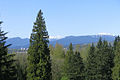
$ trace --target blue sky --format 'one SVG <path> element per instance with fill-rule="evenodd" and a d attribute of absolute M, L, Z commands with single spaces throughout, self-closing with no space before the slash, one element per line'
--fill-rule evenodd
<path fill-rule="evenodd" d="M 92 35 L 100 33 L 108 33 L 117 35 L 120 34 L 120 0 L 1 0 L 0 3 L 0 21 L 1 19 L 4 23 L 1 26 L 4 31 L 9 32 L 7 35 L 9 37 L 16 37 L 29 38 L 30 35 L 32 31 L 33 25 L 33 21 L 34 23 L 38 12 L 41 9 L 43 11 L 43 15 L 45 19 L 47 28 L 48 31 L 50 36 L 56 36 L 60 37 L 63 36 L 76 35 L 74 36 L 83 35 Z"/>

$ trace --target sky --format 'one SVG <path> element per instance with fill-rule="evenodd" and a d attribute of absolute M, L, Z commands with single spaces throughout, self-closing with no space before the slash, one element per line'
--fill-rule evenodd
<path fill-rule="evenodd" d="M 37 15 L 40 9 L 42 10 L 43 14 L 43 15 L 45 19 L 47 30 L 51 38 L 60 38 L 65 36 L 69 36 L 74 35 L 72 36 L 91 35 L 95 35 L 99 33 L 110 34 L 119 35 L 120 33 L 120 0 L 0 0 L 0 20 L 4 22 L 3 23 L 1 26 L 3 31 L 8 32 L 7 36 L 10 38 L 14 37 L 29 38 L 33 28 L 33 23 L 35 22 L 36 18 Z"/>

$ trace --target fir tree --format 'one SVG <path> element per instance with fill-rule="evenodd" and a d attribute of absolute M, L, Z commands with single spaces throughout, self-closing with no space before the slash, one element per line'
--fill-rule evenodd
<path fill-rule="evenodd" d="M 8 33 L 3 33 L 5 32 L 1 30 L 1 27 L 0 29 L 0 80 L 16 80 L 16 68 L 14 64 L 15 60 L 13 58 L 14 54 L 8 54 L 8 47 L 12 44 L 6 45 L 6 41 L 7 37 L 4 36 Z M 0 24 L 2 23 L 1 21 Z"/>
<path fill-rule="evenodd" d="M 72 69 L 72 77 L 71 75 L 70 80 L 85 80 L 85 76 L 84 72 L 85 74 L 84 70 L 84 66 L 83 61 L 80 55 L 80 52 L 75 52 L 75 53 L 72 59 L 73 61 L 72 66 L 74 66 L 70 69 Z"/>
<path fill-rule="evenodd" d="M 89 51 L 88 54 L 86 66 L 86 70 L 85 68 L 86 72 L 86 76 L 85 74 L 86 77 L 86 80 L 96 80 L 96 76 L 95 78 L 96 72 L 96 57 L 94 44 L 92 42 L 92 46 L 91 46 Z"/>
<path fill-rule="evenodd" d="M 51 67 L 50 52 L 48 46 L 48 32 L 47 32 L 45 23 L 44 19 L 42 15 L 43 15 L 42 11 L 40 10 L 36 19 L 36 23 L 35 21 L 32 32 L 30 39 L 30 44 L 28 52 L 28 73 L 27 77 L 29 77 L 26 79 L 31 80 L 51 80 L 52 76 L 51 78 L 52 75 L 51 74 Z"/>
<path fill-rule="evenodd" d="M 114 47 L 114 51 L 116 48 L 117 44 L 120 40 L 120 37 L 118 35 L 116 38 L 115 36 Z"/>
<path fill-rule="evenodd" d="M 114 65 L 113 61 L 114 57 L 113 50 L 112 46 L 109 44 L 108 43 L 108 42 L 104 40 L 103 43 L 103 59 L 102 57 L 103 62 L 101 63 L 104 63 L 102 69 L 102 73 L 101 71 L 103 79 L 108 80 L 112 80 L 112 69 Z"/>
<path fill-rule="evenodd" d="M 5 69 L 4 80 L 16 80 L 17 78 L 17 71 L 15 63 L 16 59 L 15 61 L 14 58 L 15 54 L 7 54 L 5 61 L 5 66 L 4 67 Z"/>
<path fill-rule="evenodd" d="M 69 79 L 74 76 L 72 74 L 72 69 L 73 65 L 71 64 L 73 64 L 73 60 L 72 59 L 74 55 L 72 44 L 73 43 L 70 43 L 69 48 L 65 57 L 65 63 L 64 61 L 65 66 L 64 64 L 64 69 L 65 73 L 64 76 Z"/>
<path fill-rule="evenodd" d="M 96 80 L 112 80 L 111 76 L 112 72 L 113 62 L 113 52 L 112 48 L 108 45 L 108 42 L 104 40 L 103 43 L 101 38 L 100 38 L 99 42 L 98 42 L 95 54 L 96 54 L 96 60 L 95 58 L 96 64 L 96 70 L 95 68 L 96 72 L 96 76 L 95 74 Z"/>
<path fill-rule="evenodd" d="M 113 71 L 112 76 L 113 80 L 120 80 L 120 42 L 118 42 L 116 46 L 115 52 L 114 63 L 115 64 L 113 68 Z"/>
<path fill-rule="evenodd" d="M 71 80 L 84 80 L 84 66 L 83 61 L 81 57 L 79 52 L 75 52 L 75 55 L 73 51 L 72 42 L 69 46 L 69 48 L 65 58 L 65 77 L 66 75 L 68 79 Z"/>

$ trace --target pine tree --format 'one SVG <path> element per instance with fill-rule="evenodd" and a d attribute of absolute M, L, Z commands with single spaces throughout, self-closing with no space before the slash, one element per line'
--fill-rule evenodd
<path fill-rule="evenodd" d="M 119 80 L 119 70 L 117 69 L 118 67 L 117 66 L 119 65 L 117 61 L 118 58 L 117 58 L 119 55 L 119 48 L 118 50 L 120 42 L 120 37 L 118 36 L 116 37 L 115 38 L 113 47 L 114 49 L 114 65 L 112 75 L 113 80 Z"/>
<path fill-rule="evenodd" d="M 71 69 L 72 69 L 72 75 L 70 79 L 75 80 L 85 80 L 85 76 L 84 67 L 83 60 L 80 55 L 80 52 L 75 52 L 75 53 L 72 59 L 73 61 L 72 67 L 73 66 Z"/>
<path fill-rule="evenodd" d="M 95 80 L 102 80 L 102 75 L 101 70 L 102 72 L 102 67 L 104 63 L 102 62 L 103 60 L 102 61 L 103 55 L 103 49 L 102 51 L 103 47 L 102 39 L 101 36 L 97 44 L 95 52 L 95 76 L 94 74 Z"/>
<path fill-rule="evenodd" d="M 16 68 L 14 64 L 15 60 L 13 58 L 15 54 L 8 54 L 8 47 L 12 44 L 6 45 L 6 41 L 7 37 L 4 36 L 8 33 L 3 33 L 5 32 L 1 30 L 1 27 L 0 29 L 0 80 L 16 80 Z M 2 23 L 1 21 L 0 24 Z"/>
<path fill-rule="evenodd" d="M 69 48 L 65 58 L 65 77 L 66 75 L 68 79 L 71 80 L 84 80 L 84 66 L 83 61 L 81 57 L 79 52 L 75 52 L 75 55 L 74 53 L 72 45 L 72 42 L 69 46 Z"/>
<path fill-rule="evenodd" d="M 101 71 L 103 79 L 108 80 L 112 80 L 112 69 L 114 65 L 113 59 L 114 59 L 113 47 L 109 44 L 108 43 L 108 42 L 104 40 L 103 43 L 103 58 L 102 59 L 104 64 L 102 65 L 104 65 L 102 69 L 102 73 Z"/>
<path fill-rule="evenodd" d="M 96 60 L 95 58 L 96 64 L 96 70 L 95 68 L 96 72 L 96 76 L 95 74 L 96 80 L 112 80 L 111 76 L 112 74 L 113 60 L 113 49 L 109 46 L 107 41 L 104 40 L 103 43 L 101 38 L 100 38 L 99 42 L 98 42 L 95 54 L 96 54 Z"/>
<path fill-rule="evenodd" d="M 112 76 L 113 80 L 120 80 L 120 42 L 118 42 L 116 46 L 115 52 L 114 63 L 115 64 L 113 68 L 113 71 Z"/>
<path fill-rule="evenodd" d="M 47 32 L 45 23 L 44 19 L 42 15 L 43 15 L 42 11 L 40 10 L 36 19 L 36 23 L 35 21 L 32 32 L 30 39 L 30 44 L 28 52 L 28 73 L 27 77 L 29 77 L 26 79 L 31 80 L 51 80 L 52 76 L 51 78 L 51 67 L 50 52 L 48 46 L 48 32 Z"/>
<path fill-rule="evenodd" d="M 116 48 L 117 44 L 120 40 L 120 37 L 118 35 L 116 38 L 115 36 L 114 47 L 114 51 Z"/>
<path fill-rule="evenodd" d="M 69 79 L 74 76 L 72 74 L 72 70 L 73 64 L 72 66 L 73 62 L 72 57 L 74 56 L 73 47 L 72 48 L 72 43 L 70 43 L 69 48 L 66 54 L 65 59 L 64 65 L 65 63 L 64 68 L 65 73 L 64 76 Z"/>
<path fill-rule="evenodd" d="M 94 44 L 92 42 L 92 46 L 90 48 L 89 53 L 88 51 L 87 61 L 85 69 L 86 70 L 86 74 L 85 77 L 86 75 L 86 80 L 96 80 L 96 76 L 95 78 L 96 72 L 96 57 Z"/>
<path fill-rule="evenodd" d="M 3 80 L 3 74 L 2 70 L 3 66 L 3 56 L 5 56 L 3 52 L 3 46 L 4 46 L 2 42 L 3 41 L 1 37 L 2 35 L 3 37 L 3 33 L 0 28 L 0 80 Z M 2 22 L 0 20 L 0 26 Z"/>
<path fill-rule="evenodd" d="M 16 59 L 15 61 L 14 58 L 15 54 L 7 54 L 5 61 L 5 68 L 4 66 L 5 69 L 4 80 L 16 80 L 17 78 L 17 71 L 15 63 Z"/>

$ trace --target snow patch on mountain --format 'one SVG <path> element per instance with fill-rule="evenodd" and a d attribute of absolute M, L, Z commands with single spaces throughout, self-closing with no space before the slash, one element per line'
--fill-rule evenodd
<path fill-rule="evenodd" d="M 100 36 L 105 35 L 114 36 L 116 36 L 110 33 L 106 33 L 102 32 L 103 33 L 99 33 L 96 35 L 102 35 Z"/>
<path fill-rule="evenodd" d="M 49 39 L 60 39 L 65 37 L 58 35 L 56 36 L 49 36 Z"/>

